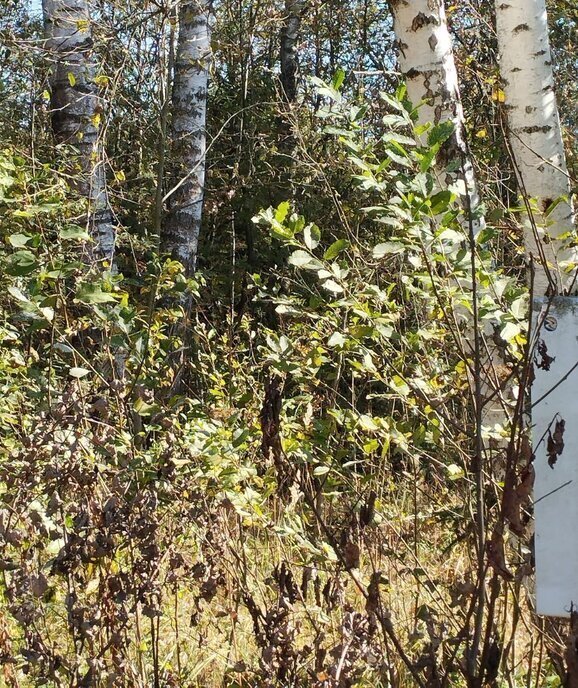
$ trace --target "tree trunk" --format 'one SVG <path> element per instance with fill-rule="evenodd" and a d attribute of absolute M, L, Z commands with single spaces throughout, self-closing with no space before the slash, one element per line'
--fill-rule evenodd
<path fill-rule="evenodd" d="M 286 10 L 285 23 L 282 29 L 281 34 L 280 62 L 281 66 L 281 82 L 285 98 L 288 103 L 292 103 L 296 100 L 297 86 L 298 57 L 297 53 L 296 44 L 298 39 L 301 22 L 301 17 L 303 9 L 303 0 L 286 0 L 285 6 Z"/>
<path fill-rule="evenodd" d="M 567 169 L 555 93 L 545 0 L 496 0 L 496 17 L 500 70 L 505 97 L 505 107 L 508 123 L 508 135 L 519 186 L 525 197 L 537 199 L 537 206 L 525 220 L 525 240 L 527 253 L 535 259 L 534 291 L 536 295 L 560 293 L 572 286 L 572 277 L 565 276 L 561 269 L 563 261 L 576 261 L 576 253 L 565 248 L 556 238 L 573 230 L 573 210 L 570 198 L 570 181 Z M 560 196 L 565 198 L 546 215 L 549 208 Z"/>
<path fill-rule="evenodd" d="M 95 81 L 96 71 L 93 55 L 93 43 L 88 0 L 43 0 L 42 4 L 45 29 L 45 46 L 54 64 L 51 79 L 51 106 L 53 131 L 57 144 L 70 144 L 78 151 L 72 176 L 74 187 L 88 202 L 88 226 L 94 245 L 91 250 L 92 258 L 107 261 L 112 267 L 115 247 L 115 232 L 112 212 L 108 201 L 102 144 L 99 134 L 103 110 L 102 100 L 98 95 L 98 87 Z"/>
<path fill-rule="evenodd" d="M 447 121 L 454 123 L 454 133 L 444 146 L 437 158 L 444 164 L 459 162 L 459 166 L 453 165 L 451 173 L 446 171 L 444 178 L 439 180 L 441 186 L 445 187 L 463 180 L 469 198 L 462 196 L 464 207 L 475 211 L 479 205 L 479 197 L 473 169 L 467 150 L 464 125 L 464 118 L 450 35 L 448 30 L 443 0 L 391 0 L 394 19 L 394 29 L 399 50 L 399 64 L 406 81 L 408 98 L 415 107 L 423 102 L 418 111 L 419 122 L 437 124 Z M 483 220 L 477 219 L 473 221 L 475 234 L 483 227 Z"/>
<path fill-rule="evenodd" d="M 172 126 L 172 150 L 175 167 L 174 186 L 170 193 L 169 213 L 161 237 L 161 249 L 183 264 L 189 276 L 195 270 L 202 217 L 205 179 L 206 143 L 206 115 L 209 72 L 211 57 L 211 28 L 210 3 L 205 0 L 182 0 L 179 10 L 179 29 L 172 102 L 173 111 Z"/>

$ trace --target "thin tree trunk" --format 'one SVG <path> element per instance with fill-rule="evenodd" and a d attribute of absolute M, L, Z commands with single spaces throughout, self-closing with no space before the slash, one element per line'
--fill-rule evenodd
<path fill-rule="evenodd" d="M 285 199 L 294 194 L 294 185 L 292 181 L 294 168 L 294 156 L 297 145 L 296 126 L 295 118 L 292 108 L 297 98 L 297 78 L 299 63 L 297 46 L 301 25 L 301 20 L 304 7 L 304 0 L 285 0 L 285 12 L 284 21 L 280 34 L 280 58 L 281 104 L 279 124 L 279 137 L 278 148 L 282 158 L 279 163 L 280 175 L 279 180 L 281 192 Z"/>
<path fill-rule="evenodd" d="M 489 349 L 489 355 L 485 354 L 483 330 L 479 317 L 478 285 L 476 277 L 476 236 L 484 226 L 484 220 L 476 214 L 480 202 L 473 168 L 468 152 L 458 79 L 443 0 L 390 0 L 394 16 L 394 28 L 399 48 L 399 64 L 406 81 L 408 97 L 414 106 L 419 106 L 418 117 L 421 124 L 431 123 L 435 125 L 449 121 L 454 125 L 453 133 L 438 153 L 437 162 L 443 169 L 443 176 L 438 177 L 439 186 L 461 186 L 460 194 L 464 215 L 463 225 L 471 256 L 471 275 L 462 287 L 472 293 L 472 315 L 464 310 L 462 314 L 466 319 L 465 337 L 467 344 L 463 354 L 472 359 L 471 390 L 473 428 L 471 432 L 472 448 L 472 473 L 475 484 L 475 527 L 477 555 L 477 596 L 472 618 L 471 638 L 467 650 L 466 661 L 468 682 L 475 686 L 481 685 L 479 651 L 483 641 L 486 563 L 485 486 L 484 475 L 487 457 L 483 428 L 503 421 L 506 414 L 499 401 L 487 401 L 496 386 L 494 368 L 499 361 L 496 351 Z"/>
<path fill-rule="evenodd" d="M 525 197 L 537 199 L 537 207 L 526 217 L 525 228 L 526 251 L 535 258 L 534 293 L 539 296 L 548 293 L 561 293 L 572 285 L 573 279 L 564 275 L 561 270 L 563 261 L 576 261 L 576 253 L 566 249 L 556 238 L 573 230 L 573 209 L 570 197 L 570 185 L 555 94 L 545 0 L 496 0 L 496 17 L 500 71 L 505 97 L 505 107 L 508 123 L 508 136 L 520 189 Z M 561 197 L 566 197 L 552 209 L 552 204 Z"/>
<path fill-rule="evenodd" d="M 285 16 L 285 23 L 282 29 L 281 34 L 280 62 L 281 66 L 281 82 L 283 89 L 283 93 L 287 102 L 292 103 L 296 100 L 297 90 L 297 79 L 298 63 L 297 42 L 299 34 L 304 3 L 303 0 L 286 0 L 285 7 L 286 11 Z"/>
<path fill-rule="evenodd" d="M 96 71 L 93 53 L 93 44 L 89 3 L 85 0 L 42 0 L 45 31 L 45 46 L 54 64 L 51 79 L 51 106 L 53 131 L 57 144 L 70 144 L 78 151 L 72 175 L 74 187 L 88 202 L 88 228 L 95 245 L 91 249 L 92 258 L 107 261 L 112 267 L 115 247 L 115 231 L 112 212 L 108 201 L 102 143 L 99 133 L 103 118 L 103 101 L 98 95 L 98 87 L 95 81 Z"/>
<path fill-rule="evenodd" d="M 163 45 L 163 53 L 166 57 L 166 65 L 164 59 L 160 66 L 160 98 L 161 102 L 159 128 L 158 156 L 159 155 L 156 173 L 157 181 L 154 212 L 154 231 L 156 236 L 160 238 L 162 228 L 163 210 L 163 187 L 165 171 L 167 135 L 168 129 L 168 122 L 171 106 L 171 85 L 173 77 L 174 63 L 175 34 L 174 23 L 169 16 L 169 28 L 166 49 Z"/>
<path fill-rule="evenodd" d="M 161 248 L 164 253 L 170 254 L 185 266 L 188 275 L 195 271 L 203 208 L 206 156 L 206 115 L 209 74 L 211 59 L 211 27 L 210 4 L 207 0 L 182 0 L 179 10 L 179 29 L 172 102 L 173 113 L 172 124 L 172 151 L 175 168 L 174 186 L 170 193 L 169 213 L 161 237 Z"/>
<path fill-rule="evenodd" d="M 454 133 L 444 146 L 438 157 L 443 164 L 454 163 L 451 168 L 440 181 L 441 186 L 447 186 L 463 180 L 469 197 L 469 203 L 463 203 L 475 212 L 479 206 L 479 197 L 473 168 L 468 153 L 465 136 L 464 118 L 459 91 L 458 78 L 454 60 L 450 34 L 448 30 L 443 0 L 390 0 L 394 18 L 394 29 L 399 50 L 399 64 L 406 81 L 408 98 L 415 107 L 422 103 L 418 111 L 419 122 L 437 124 L 447 121 L 454 122 Z M 483 220 L 476 219 L 474 223 L 475 234 L 483 227 Z"/>

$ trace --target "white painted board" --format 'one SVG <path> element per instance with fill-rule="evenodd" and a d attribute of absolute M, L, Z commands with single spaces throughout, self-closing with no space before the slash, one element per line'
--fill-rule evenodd
<path fill-rule="evenodd" d="M 578 610 L 578 298 L 574 297 L 535 298 L 533 305 L 533 332 L 546 348 L 534 349 L 534 368 L 535 378 L 531 388 L 531 414 L 535 475 L 534 498 L 536 572 L 536 612 L 541 615 L 568 617 L 571 607 Z"/>

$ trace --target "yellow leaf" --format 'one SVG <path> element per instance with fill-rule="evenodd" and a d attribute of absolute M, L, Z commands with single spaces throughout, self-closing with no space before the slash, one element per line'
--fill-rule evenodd
<path fill-rule="evenodd" d="M 115 179 L 120 182 L 124 182 L 126 179 L 126 177 L 124 171 L 120 170 L 119 170 L 115 172 Z"/>
<path fill-rule="evenodd" d="M 91 118 L 92 123 L 97 129 L 100 125 L 101 121 L 101 117 L 100 113 L 96 112 Z"/>
<path fill-rule="evenodd" d="M 492 92 L 492 100 L 499 103 L 504 103 L 505 101 L 505 94 L 503 90 L 497 87 L 493 87 Z"/>
<path fill-rule="evenodd" d="M 77 29 L 78 31 L 83 33 L 89 30 L 89 21 L 87 20 L 78 20 L 76 23 Z"/>
<path fill-rule="evenodd" d="M 475 134 L 476 138 L 480 138 L 481 139 L 487 137 L 487 130 L 484 128 L 482 128 Z"/>
<path fill-rule="evenodd" d="M 98 86 L 102 88 L 106 87 L 108 85 L 109 79 L 106 75 L 97 75 L 94 80 L 94 81 L 97 85 Z"/>
<path fill-rule="evenodd" d="M 69 72 L 68 72 L 67 76 L 69 83 L 71 87 L 74 87 L 76 83 L 76 79 L 73 73 Z"/>

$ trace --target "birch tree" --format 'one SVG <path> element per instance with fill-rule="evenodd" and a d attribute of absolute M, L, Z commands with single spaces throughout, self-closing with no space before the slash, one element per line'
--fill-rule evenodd
<path fill-rule="evenodd" d="M 169 194 L 169 213 L 161 235 L 161 248 L 164 253 L 170 254 L 185 266 L 188 275 L 195 271 L 202 216 L 205 180 L 207 96 L 211 58 L 211 14 L 210 3 L 205 0 L 182 0 L 178 13 L 179 28 L 172 101 L 172 152 L 175 165 L 175 183 Z"/>
<path fill-rule="evenodd" d="M 54 64 L 50 80 L 52 126 L 56 142 L 60 144 L 69 144 L 77 151 L 71 176 L 74 189 L 88 201 L 88 230 L 94 242 L 91 253 L 95 260 L 105 260 L 112 265 L 115 245 L 115 231 L 112 212 L 108 201 L 102 142 L 100 132 L 103 114 L 103 102 L 98 94 L 89 2 L 85 0 L 43 0 L 42 5 L 45 30 L 45 47 Z"/>
<path fill-rule="evenodd" d="M 414 106 L 419 106 L 418 115 L 420 124 L 431 123 L 435 125 L 448 121 L 453 123 L 455 129 L 438 157 L 442 163 L 456 162 L 440 181 L 441 186 L 449 186 L 461 180 L 465 183 L 468 196 L 465 204 L 474 211 L 480 204 L 473 168 L 469 158 L 465 139 L 464 118 L 460 97 L 458 79 L 443 0 L 391 0 L 394 19 L 394 29 L 398 46 L 398 58 L 401 71 L 406 81 L 408 97 Z M 484 222 L 474 219 L 474 231 L 478 231 Z"/>
<path fill-rule="evenodd" d="M 503 2 L 498 0 L 495 6 L 500 68 L 508 125 L 508 136 L 519 186 L 525 197 L 535 199 L 537 203 L 525 219 L 525 238 L 526 250 L 535 260 L 534 292 L 538 295 L 549 293 L 561 293 L 566 289 L 573 289 L 574 280 L 570 274 L 577 258 L 576 251 L 565 248 L 562 237 L 573 230 L 573 210 L 570 194 L 570 180 L 567 169 L 554 85 L 545 0 L 510 0 Z M 568 268 L 570 276 L 564 274 L 564 267 Z"/>

